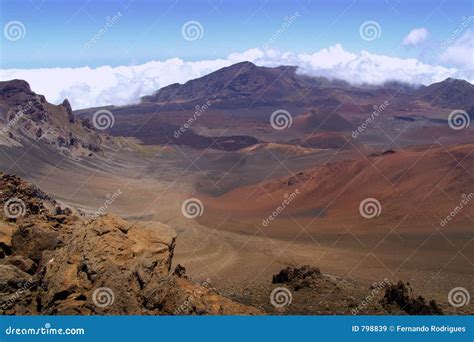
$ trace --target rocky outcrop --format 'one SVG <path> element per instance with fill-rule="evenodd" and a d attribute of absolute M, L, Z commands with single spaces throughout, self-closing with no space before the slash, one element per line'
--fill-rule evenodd
<path fill-rule="evenodd" d="M 285 283 L 289 284 L 293 286 L 296 291 L 302 288 L 309 288 L 317 286 L 322 277 L 321 273 L 319 268 L 307 265 L 304 265 L 299 268 L 289 267 L 282 270 L 277 274 L 273 276 L 272 283 L 276 284 L 279 283 Z"/>
<path fill-rule="evenodd" d="M 64 108 L 68 117 L 68 119 L 70 123 L 74 123 L 75 121 L 75 120 L 74 116 L 72 112 L 72 108 L 69 101 L 66 98 L 61 104 Z"/>
<path fill-rule="evenodd" d="M 0 225 L 0 232 L 5 235 L 4 242 L 8 247 L 0 258 L 0 313 L 7 314 L 141 314 L 259 314 L 257 309 L 239 304 L 221 296 L 211 288 L 210 283 L 195 284 L 184 276 L 184 267 L 180 266 L 177 272 L 170 272 L 176 239 L 175 232 L 159 222 L 129 222 L 115 216 L 105 216 L 87 220 L 75 214 L 72 210 L 58 209 L 58 204 L 41 191 L 13 176 L 3 174 L 0 180 L 1 194 L 7 193 L 24 203 L 24 212 L 14 219 L 4 215 Z M 0 202 L 1 207 L 9 200 L 2 195 Z"/>
<path fill-rule="evenodd" d="M 398 310 L 406 313 L 410 315 L 441 315 L 443 314 L 442 310 L 434 300 L 427 301 L 422 296 L 414 297 L 412 294 L 413 291 L 409 283 L 405 283 L 399 280 L 397 284 L 392 284 L 386 289 L 384 297 L 381 301 L 382 306 L 389 311 Z"/>
<path fill-rule="evenodd" d="M 33 95 L 33 93 L 29 85 L 26 81 L 17 79 L 16 79 L 6 82 L 0 82 L 0 92 L 9 98 L 14 97 L 19 93 L 27 95 Z"/>
<path fill-rule="evenodd" d="M 43 220 L 48 220 L 52 219 L 50 211 L 56 206 L 58 205 L 56 201 L 36 186 L 32 185 L 13 175 L 0 173 L 0 202 L 4 204 L 4 210 L 0 212 L 0 217 L 5 221 L 14 221 L 32 216 L 34 216 Z"/>
<path fill-rule="evenodd" d="M 44 97 L 33 92 L 27 82 L 20 80 L 12 80 L 10 81 L 0 82 L 0 144 L 15 145 L 23 145 L 28 144 L 32 141 L 39 145 L 44 144 L 68 156 L 77 158 L 82 157 L 90 157 L 92 153 L 97 153 L 102 140 L 101 136 L 91 128 L 75 120 L 70 103 L 66 98 L 59 106 L 48 103 Z"/>
<path fill-rule="evenodd" d="M 172 280 L 168 275 L 170 270 L 176 235 L 165 226 L 158 223 L 130 223 L 117 217 L 107 216 L 88 223 L 79 222 L 68 237 L 71 242 L 53 253 L 47 253 L 49 260 L 45 263 L 39 296 L 42 312 L 53 314 L 58 313 L 90 313 L 99 312 L 118 314 L 141 314 L 144 310 L 157 311 L 172 288 Z M 94 290 L 107 287 L 114 298 L 114 302 L 103 308 L 94 304 Z"/>
<path fill-rule="evenodd" d="M 23 283 L 26 283 L 31 277 L 30 275 L 23 271 L 19 268 L 13 265 L 9 264 L 0 264 L 0 292 L 11 292 L 15 291 L 21 287 Z"/>

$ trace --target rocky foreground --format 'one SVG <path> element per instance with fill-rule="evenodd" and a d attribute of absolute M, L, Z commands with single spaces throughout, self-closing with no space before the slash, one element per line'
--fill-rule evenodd
<path fill-rule="evenodd" d="M 171 268 L 176 235 L 170 228 L 156 222 L 129 222 L 113 216 L 101 216 L 96 219 L 86 218 L 72 209 L 65 208 L 40 190 L 12 175 L 0 174 L 0 203 L 3 209 L 0 213 L 0 313 L 5 314 L 74 314 L 211 314 L 248 315 L 261 313 L 257 309 L 237 303 L 221 296 L 204 284 L 196 284 L 187 279 L 181 266 L 171 273 Z"/>

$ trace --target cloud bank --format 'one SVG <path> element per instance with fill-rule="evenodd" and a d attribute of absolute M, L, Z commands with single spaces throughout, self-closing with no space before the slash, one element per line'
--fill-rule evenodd
<path fill-rule="evenodd" d="M 467 30 L 462 36 L 451 44 L 447 46 L 446 50 L 442 53 L 440 57 L 441 61 L 448 63 L 451 63 L 455 65 L 472 71 L 474 68 L 474 30 Z"/>
<path fill-rule="evenodd" d="M 21 79 L 28 81 L 35 92 L 45 95 L 48 101 L 59 104 L 67 97 L 74 109 L 106 105 L 126 105 L 138 102 L 141 96 L 150 95 L 160 88 L 173 83 L 182 83 L 238 62 L 249 61 L 261 66 L 298 65 L 298 72 L 307 75 L 342 79 L 354 84 L 366 83 L 377 84 L 393 80 L 416 84 L 429 84 L 440 81 L 448 77 L 463 78 L 473 83 L 474 75 L 471 59 L 472 51 L 461 51 L 466 57 L 459 57 L 459 49 L 466 49 L 463 40 L 469 39 L 463 36 L 444 51 L 442 56 L 446 61 L 455 62 L 459 65 L 469 63 L 462 68 L 437 66 L 425 64 L 415 59 L 406 59 L 374 54 L 364 51 L 353 53 L 346 50 L 338 44 L 311 54 L 298 54 L 273 50 L 251 49 L 241 53 L 234 53 L 223 59 L 196 61 L 184 61 L 178 58 L 169 59 L 164 61 L 152 61 L 141 65 L 112 67 L 106 66 L 95 68 L 83 67 L 77 68 L 12 69 L 0 70 L 0 80 Z"/>

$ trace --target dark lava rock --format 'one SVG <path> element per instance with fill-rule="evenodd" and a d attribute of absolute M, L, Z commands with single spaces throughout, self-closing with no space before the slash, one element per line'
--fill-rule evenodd
<path fill-rule="evenodd" d="M 14 92 L 31 93 L 31 89 L 29 85 L 26 81 L 17 79 L 13 79 L 15 80 L 0 82 L 0 94 L 9 93 Z"/>
<path fill-rule="evenodd" d="M 31 276 L 25 272 L 21 270 L 15 266 L 10 264 L 2 264 L 0 267 L 0 292 L 9 291 L 13 291 L 20 288 L 31 279 Z"/>
<path fill-rule="evenodd" d="M 10 256 L 5 259 L 5 262 L 15 266 L 24 272 L 28 273 L 29 274 L 34 274 L 37 266 L 35 262 L 32 260 L 23 256 L 19 255 L 14 255 L 16 256 Z"/>
<path fill-rule="evenodd" d="M 380 153 L 372 153 L 368 156 L 371 157 L 377 157 L 389 155 L 394 154 L 397 152 L 391 149 L 390 150 L 386 150 Z"/>
<path fill-rule="evenodd" d="M 75 122 L 75 118 L 72 112 L 72 108 L 69 101 L 66 98 L 62 103 L 61 105 L 65 108 L 68 119 L 70 123 L 74 123 Z"/>
<path fill-rule="evenodd" d="M 175 268 L 173 274 L 179 277 L 182 277 L 186 278 L 186 270 L 184 266 L 180 264 L 178 264 Z"/>
<path fill-rule="evenodd" d="M 284 283 L 291 284 L 296 290 L 307 287 L 312 287 L 315 285 L 315 281 L 321 278 L 321 273 L 319 268 L 307 265 L 305 265 L 299 268 L 289 267 L 282 270 L 276 275 L 273 276 L 272 283 Z"/>
<path fill-rule="evenodd" d="M 429 303 L 421 296 L 415 297 L 412 296 L 412 290 L 409 283 L 404 283 L 403 281 L 399 281 L 396 285 L 394 284 L 390 285 L 386 290 L 384 297 L 381 301 L 382 306 L 387 309 L 396 308 L 401 310 L 411 315 L 442 315 L 443 313 L 441 309 L 434 300 L 430 300 Z"/>

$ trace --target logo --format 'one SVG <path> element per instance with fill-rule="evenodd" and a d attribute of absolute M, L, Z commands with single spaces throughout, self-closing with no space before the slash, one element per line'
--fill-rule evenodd
<path fill-rule="evenodd" d="M 468 128 L 470 124 L 470 118 L 467 112 L 463 110 L 454 110 L 449 114 L 448 119 L 448 124 L 451 129 L 456 130 L 461 130 L 465 128 Z"/>
<path fill-rule="evenodd" d="M 114 115 L 108 110 L 99 110 L 93 114 L 92 121 L 94 127 L 98 130 L 105 130 L 114 126 L 115 120 Z"/>
<path fill-rule="evenodd" d="M 470 295 L 467 289 L 463 287 L 456 287 L 452 289 L 451 289 L 448 295 L 448 303 L 454 307 L 461 307 L 468 304 L 470 301 Z"/>
<path fill-rule="evenodd" d="M 381 28 L 379 24 L 375 21 L 364 21 L 359 28 L 359 32 L 360 36 L 363 40 L 370 41 L 380 38 L 381 34 Z"/>
<path fill-rule="evenodd" d="M 190 41 L 194 41 L 202 38 L 204 33 L 204 29 L 200 22 L 196 21 L 189 21 L 185 23 L 184 23 L 181 30 L 182 36 L 185 40 Z"/>
<path fill-rule="evenodd" d="M 103 308 L 112 305 L 114 302 L 114 294 L 112 290 L 110 288 L 106 287 L 98 287 L 100 288 L 95 289 L 92 295 L 92 299 L 94 304 L 98 307 Z"/>
<path fill-rule="evenodd" d="M 189 198 L 182 203 L 182 205 L 181 209 L 182 213 L 186 218 L 193 219 L 199 216 L 202 216 L 204 209 L 203 203 L 198 199 L 196 198 Z"/>
<path fill-rule="evenodd" d="M 290 290 L 285 287 L 278 287 L 274 289 L 273 290 L 270 295 L 270 302 L 274 307 L 279 308 L 285 307 L 290 305 L 292 301 L 292 295 Z"/>
<path fill-rule="evenodd" d="M 373 198 L 367 198 L 362 201 L 361 202 L 359 206 L 359 211 L 362 217 L 369 219 L 371 219 L 375 217 L 380 215 L 382 210 L 380 202 L 377 199 Z"/>
<path fill-rule="evenodd" d="M 26 205 L 24 201 L 19 198 L 14 197 L 16 198 L 11 198 L 5 202 L 4 207 L 4 213 L 6 217 L 12 219 L 16 219 L 21 216 L 25 215 L 26 211 Z"/>
<path fill-rule="evenodd" d="M 23 23 L 19 21 L 10 21 L 5 25 L 4 30 L 4 35 L 8 41 L 17 41 L 24 38 L 26 34 L 26 29 Z"/>
<path fill-rule="evenodd" d="M 288 111 L 281 109 L 275 111 L 271 114 L 270 121 L 271 126 L 276 130 L 283 130 L 290 127 L 292 123 L 292 117 L 291 115 Z"/>

